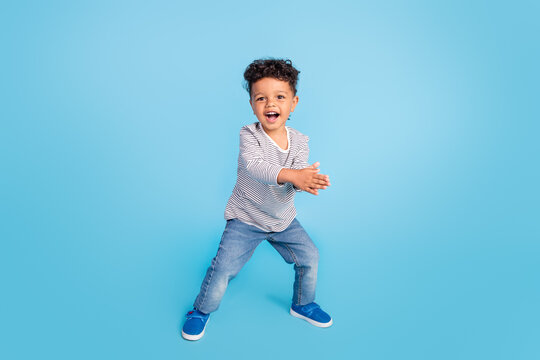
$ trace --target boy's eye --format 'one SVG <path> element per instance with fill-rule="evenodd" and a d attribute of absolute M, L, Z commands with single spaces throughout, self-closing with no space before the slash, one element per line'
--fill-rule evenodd
<path fill-rule="evenodd" d="M 280 95 L 278 95 L 278 99 L 284 99 L 285 97 L 286 96 Z"/>
<path fill-rule="evenodd" d="M 258 101 L 265 99 L 262 97 L 260 97 L 255 100 Z"/>

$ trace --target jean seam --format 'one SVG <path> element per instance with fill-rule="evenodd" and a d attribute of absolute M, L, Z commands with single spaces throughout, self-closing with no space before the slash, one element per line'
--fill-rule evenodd
<path fill-rule="evenodd" d="M 215 266 L 218 260 L 219 255 L 222 248 L 222 244 L 223 238 L 225 235 L 225 231 L 222 235 L 222 239 L 221 239 L 215 259 L 215 261 L 212 261 L 211 266 L 211 270 L 210 274 L 208 278 L 208 281 L 205 287 L 204 292 L 202 296 L 202 300 L 200 303 L 199 308 L 203 307 L 204 304 L 207 298 L 207 293 L 215 271 Z"/>
<path fill-rule="evenodd" d="M 285 243 L 283 245 L 287 248 L 293 258 L 293 260 L 298 267 L 300 271 L 298 272 L 300 273 L 299 275 L 297 291 L 298 291 L 298 306 L 299 304 L 300 306 L 302 293 L 301 284 L 303 276 L 303 267 L 301 267 L 294 253 L 290 247 Z"/>
<path fill-rule="evenodd" d="M 212 270 L 208 279 L 208 283 L 206 284 L 204 292 L 201 303 L 200 302 L 199 308 L 202 308 L 206 300 L 207 296 L 207 292 L 209 287 L 215 270 L 215 266 L 212 265 Z"/>

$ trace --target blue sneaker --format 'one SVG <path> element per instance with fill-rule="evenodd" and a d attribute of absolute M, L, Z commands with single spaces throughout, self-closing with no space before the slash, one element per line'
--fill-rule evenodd
<path fill-rule="evenodd" d="M 209 318 L 209 314 L 205 314 L 195 309 L 194 309 L 186 314 L 187 318 L 183 326 L 182 333 L 182 337 L 187 340 L 199 340 L 204 334 L 206 325 Z"/>
<path fill-rule="evenodd" d="M 319 305 L 314 302 L 301 306 L 293 304 L 292 305 L 290 310 L 290 314 L 295 317 L 303 319 L 314 325 L 318 327 L 328 327 L 332 325 L 333 321 L 331 317 L 325 312 L 321 309 Z"/>

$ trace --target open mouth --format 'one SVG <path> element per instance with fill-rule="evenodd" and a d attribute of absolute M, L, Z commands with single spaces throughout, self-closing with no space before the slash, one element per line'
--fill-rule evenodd
<path fill-rule="evenodd" d="M 266 118 L 269 122 L 275 122 L 279 116 L 279 113 L 272 111 L 265 114 Z"/>

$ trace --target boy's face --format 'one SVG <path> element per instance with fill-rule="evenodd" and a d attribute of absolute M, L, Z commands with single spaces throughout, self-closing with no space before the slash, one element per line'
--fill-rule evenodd
<path fill-rule="evenodd" d="M 298 102 L 298 96 L 294 96 L 291 88 L 288 82 L 269 77 L 265 77 L 252 84 L 251 89 L 251 93 L 250 104 L 257 118 L 265 130 L 271 132 L 284 130 L 286 121 L 292 111 L 293 112 Z"/>

